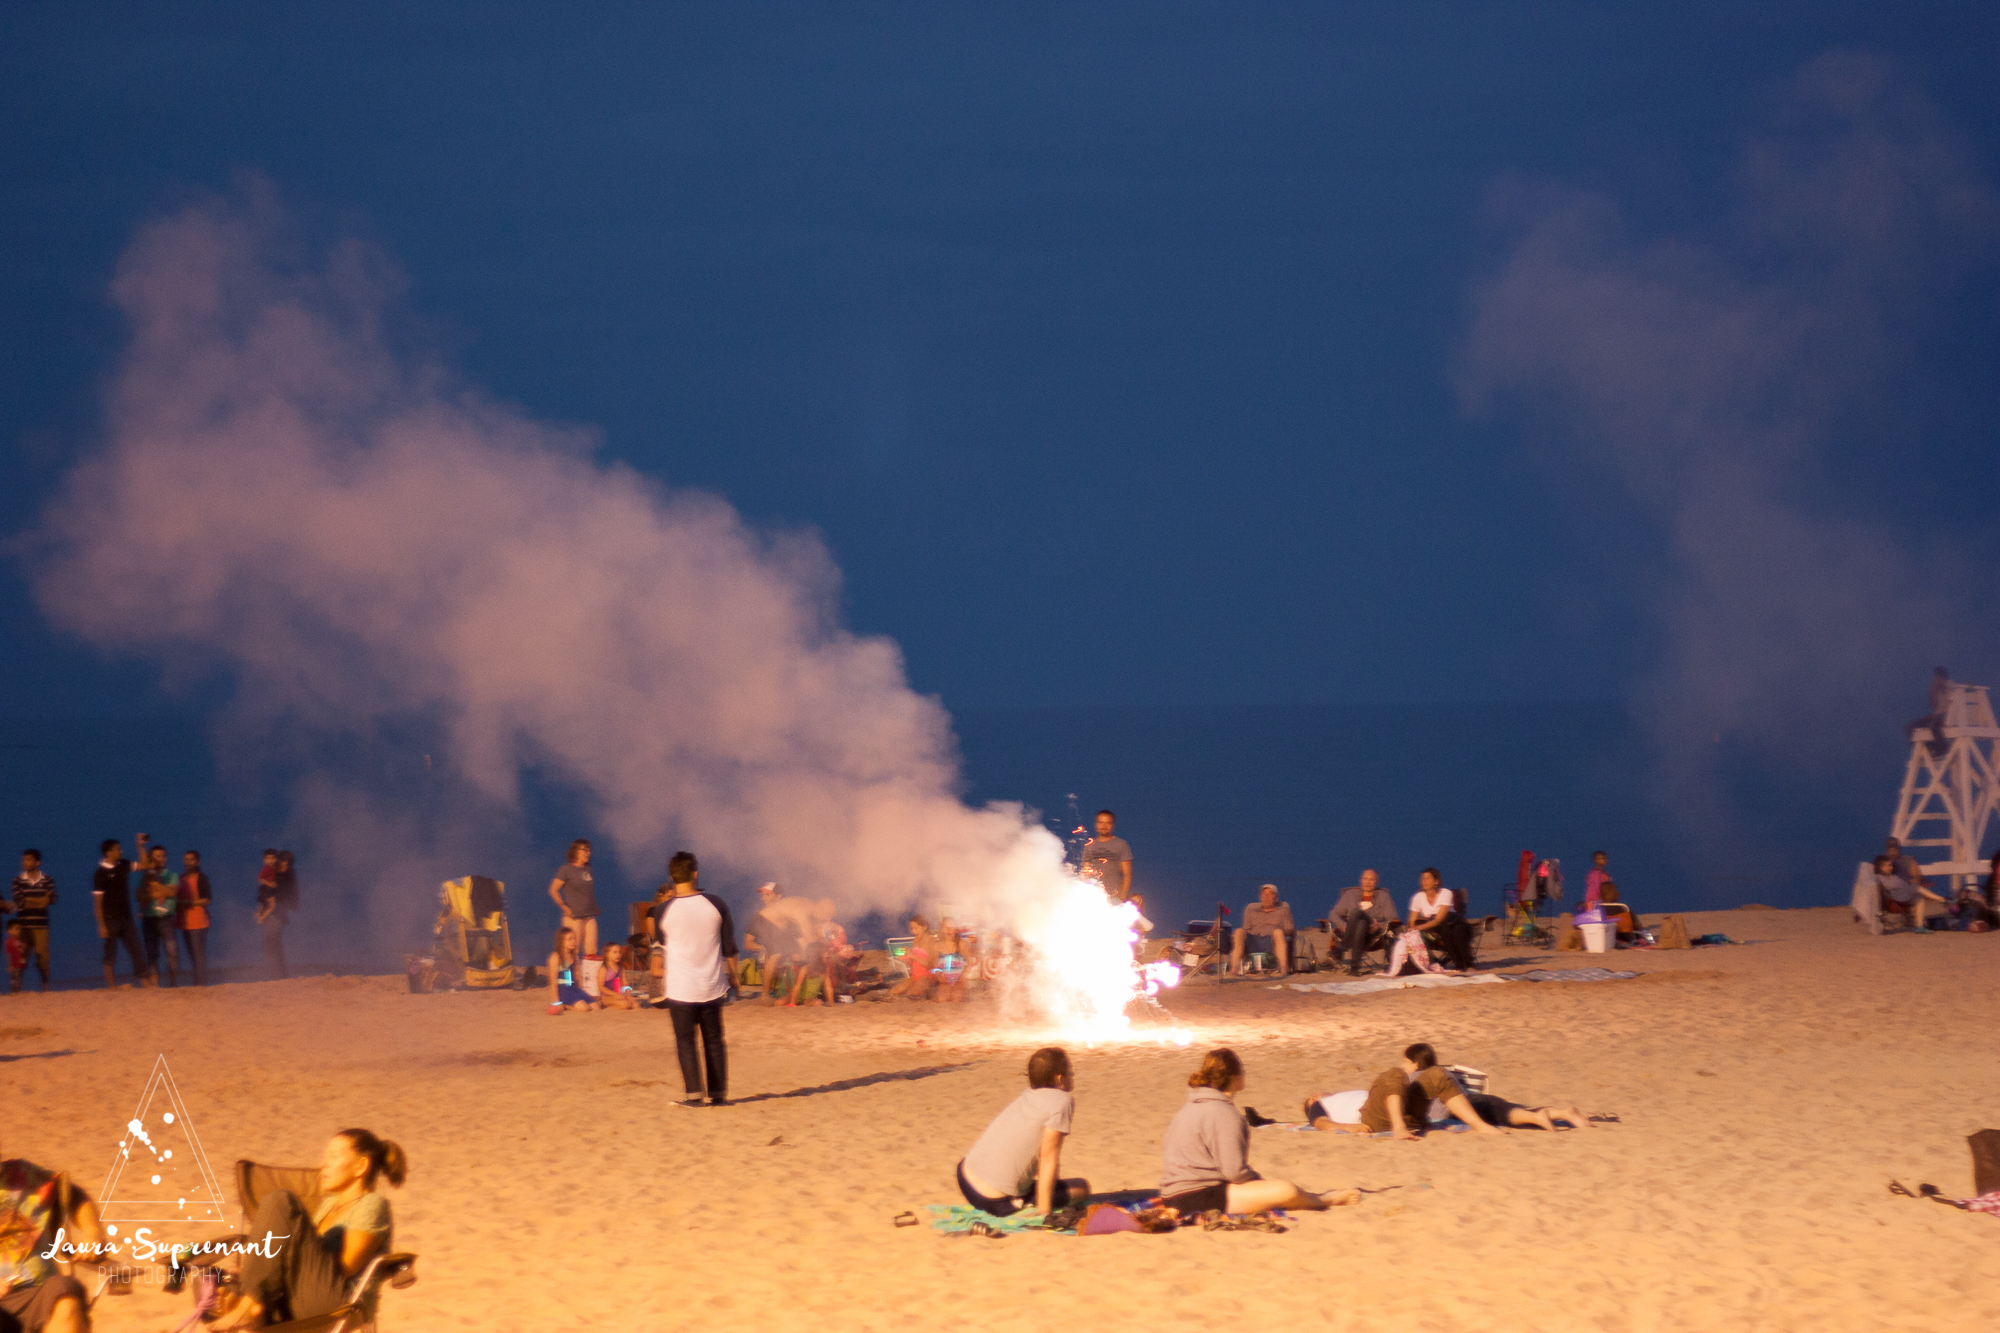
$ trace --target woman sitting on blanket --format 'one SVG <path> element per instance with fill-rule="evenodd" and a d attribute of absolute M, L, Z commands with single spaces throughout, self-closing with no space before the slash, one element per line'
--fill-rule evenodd
<path fill-rule="evenodd" d="M 1232 1214 L 1253 1214 L 1278 1209 L 1321 1210 L 1360 1202 L 1358 1189 L 1313 1194 L 1286 1180 L 1265 1179 L 1247 1165 L 1249 1126 L 1232 1097 L 1246 1085 L 1242 1063 L 1234 1051 L 1223 1048 L 1207 1052 L 1201 1068 L 1189 1078 L 1189 1097 L 1168 1127 L 1163 1145 L 1162 1202 L 1186 1216 L 1214 1211 Z"/>
<path fill-rule="evenodd" d="M 402 1148 L 363 1129 L 347 1129 L 335 1135 L 326 1146 L 318 1180 L 323 1198 L 311 1212 L 292 1191 L 276 1191 L 259 1200 L 246 1233 L 260 1238 L 269 1235 L 286 1238 L 268 1247 L 252 1247 L 243 1259 L 239 1300 L 218 1304 L 219 1329 L 242 1330 L 328 1314 L 348 1303 L 351 1285 L 371 1259 L 390 1250 L 392 1219 L 388 1201 L 374 1189 L 380 1179 L 400 1188 L 408 1169 Z"/>
<path fill-rule="evenodd" d="M 1035 1051 L 1028 1064 L 1028 1088 L 997 1115 L 957 1167 L 957 1182 L 969 1204 L 999 1218 L 1029 1210 L 1044 1215 L 1089 1195 L 1087 1180 L 1059 1178 L 1061 1147 L 1070 1131 L 1074 1113 L 1073 1076 L 1068 1056 L 1062 1048 L 1050 1047 Z"/>
<path fill-rule="evenodd" d="M 1434 1050 L 1425 1042 L 1406 1047 L 1399 1065 L 1378 1075 L 1357 1107 L 1352 1101 L 1354 1094 L 1335 1094 L 1307 1103 L 1306 1115 L 1316 1129 L 1361 1134 L 1392 1133 L 1396 1139 L 1416 1139 L 1420 1130 L 1430 1127 L 1432 1105 L 1438 1105 L 1478 1133 L 1503 1133 L 1499 1125 L 1516 1123 L 1505 1108 L 1512 1106 L 1492 1097 L 1494 1120 L 1487 1119 L 1459 1085 L 1448 1070 L 1438 1066 Z M 1528 1123 L 1543 1123 L 1531 1118 Z"/>
<path fill-rule="evenodd" d="M 1428 1128 L 1441 1127 L 1446 1120 L 1457 1117 L 1470 1127 L 1476 1123 L 1463 1117 L 1463 1110 L 1470 1110 L 1489 1126 L 1532 1127 L 1553 1131 L 1559 1119 L 1574 1128 L 1588 1128 L 1588 1120 L 1574 1108 L 1549 1106 L 1529 1108 L 1486 1093 L 1460 1093 L 1465 1106 L 1454 1110 L 1453 1103 L 1459 1097 L 1430 1098 L 1426 1111 Z M 1307 1101 L 1304 1111 L 1307 1122 L 1316 1130 L 1364 1135 L 1373 1133 L 1362 1119 L 1373 1089 L 1343 1091 Z M 1415 1060 L 1410 1051 L 1430 1052 L 1430 1047 L 1421 1044 L 1408 1049 L 1402 1070 L 1384 1072 L 1378 1083 L 1393 1073 L 1407 1074 Z M 1385 1091 L 1384 1102 L 1392 1095 Z M 1448 1079 L 1450 1071 L 1440 1071 Z"/>

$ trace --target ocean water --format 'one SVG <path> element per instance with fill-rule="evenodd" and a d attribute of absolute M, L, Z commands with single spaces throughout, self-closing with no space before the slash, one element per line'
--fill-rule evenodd
<path fill-rule="evenodd" d="M 1522 849 L 1560 858 L 1577 894 L 1592 851 L 1604 848 L 1625 897 L 1642 911 L 1844 903 L 1855 861 L 1875 850 L 1887 826 L 1904 755 L 1900 733 L 1878 718 L 1869 727 L 1883 735 L 1866 756 L 1810 783 L 1770 780 L 1748 760 L 1722 772 L 1727 801 L 1673 803 L 1657 795 L 1645 731 L 1618 705 L 1553 703 L 1270 707 L 969 709 L 956 713 L 968 800 L 1022 800 L 1061 835 L 1102 806 L 1114 809 L 1135 854 L 1135 883 L 1161 928 L 1211 916 L 1219 900 L 1238 913 L 1263 882 L 1275 882 L 1301 918 L 1319 917 L 1364 867 L 1375 867 L 1400 901 L 1415 890 L 1419 870 L 1433 864 L 1483 912 L 1496 912 Z M 254 969 L 261 956 L 251 914 L 261 848 L 282 842 L 287 813 L 281 792 L 233 790 L 219 778 L 199 719 L 157 718 L 138 721 L 0 723 L 0 848 L 42 847 L 61 891 L 53 934 L 59 976 L 92 982 L 100 973 L 88 888 L 100 839 L 146 831 L 173 851 L 200 848 L 219 894 L 211 952 L 218 966 Z M 557 919 L 543 889 L 578 823 L 574 803 L 543 792 L 522 811 L 526 853 L 463 868 L 507 880 L 517 953 L 538 958 Z M 364 927 L 362 901 L 328 883 L 308 857 L 300 867 L 309 906 L 289 936 L 290 957 L 307 966 L 381 970 L 424 941 Z M 659 867 L 626 867 L 609 854 L 599 860 L 599 896 L 608 914 L 650 895 Z M 752 877 L 705 879 L 705 886 L 747 901 Z M 864 919 L 857 933 L 879 939 L 885 923 Z M 427 884 L 409 886 L 413 901 L 436 893 Z"/>

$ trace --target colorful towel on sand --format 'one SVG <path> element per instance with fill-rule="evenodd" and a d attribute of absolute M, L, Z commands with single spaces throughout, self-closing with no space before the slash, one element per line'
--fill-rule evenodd
<path fill-rule="evenodd" d="M 1991 1215 L 2000 1216 L 2000 1191 L 1995 1191 L 1960 1201 L 1967 1210 L 1982 1212 Z"/>
<path fill-rule="evenodd" d="M 1288 983 L 1294 991 L 1345 995 L 1368 994 L 1402 989 L 1498 983 L 1509 978 L 1489 973 L 1466 976 L 1421 975 L 1395 978 L 1376 977 L 1358 981 L 1318 983 Z"/>
<path fill-rule="evenodd" d="M 994 1230 L 1015 1233 L 1042 1229 L 1040 1216 L 1027 1217 L 1017 1214 L 1006 1217 L 999 1217 L 967 1205 L 934 1205 L 928 1207 L 934 1217 L 932 1228 L 940 1232 L 951 1233 L 967 1231 L 977 1222 L 982 1222 Z"/>
<path fill-rule="evenodd" d="M 1633 971 L 1613 971 L 1602 968 L 1582 968 L 1578 969 L 1535 969 L 1527 972 L 1508 975 L 1501 979 L 1517 981 L 1544 982 L 1591 982 L 1630 979 L 1641 974 Z"/>

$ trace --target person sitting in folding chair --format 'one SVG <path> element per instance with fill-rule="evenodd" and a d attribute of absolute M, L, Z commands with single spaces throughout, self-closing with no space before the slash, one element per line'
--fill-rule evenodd
<path fill-rule="evenodd" d="M 1287 975 L 1290 970 L 1290 935 L 1296 928 L 1289 905 L 1281 902 L 1276 885 L 1266 884 L 1261 887 L 1259 902 L 1246 906 L 1242 919 L 1244 924 L 1235 931 L 1230 964 L 1231 973 L 1241 976 L 1246 952 L 1266 954 L 1275 959 L 1278 976 Z"/>
<path fill-rule="evenodd" d="M 1440 873 L 1433 867 L 1427 867 L 1421 872 L 1419 893 L 1412 898 L 1410 908 L 1411 929 L 1421 935 L 1426 945 L 1433 951 L 1443 955 L 1451 969 L 1461 972 L 1470 971 L 1472 967 L 1470 927 L 1458 901 L 1460 895 L 1442 885 Z"/>
<path fill-rule="evenodd" d="M 1332 934 L 1331 950 L 1336 957 L 1346 957 L 1349 975 L 1359 975 L 1366 955 L 1377 949 L 1387 951 L 1394 942 L 1397 922 L 1391 898 L 1379 886 L 1379 876 L 1374 869 L 1362 871 L 1359 885 L 1345 889 L 1339 901 L 1327 917 Z"/>
<path fill-rule="evenodd" d="M 402 1148 L 364 1129 L 346 1129 L 328 1140 L 319 1173 L 320 1202 L 310 1211 L 295 1193 L 281 1189 L 265 1195 L 257 1203 L 247 1234 L 289 1238 L 244 1254 L 238 1299 L 231 1305 L 226 1297 L 218 1302 L 216 1329 L 253 1330 L 289 1319 L 304 1319 L 332 1313 L 348 1303 L 351 1286 L 374 1256 L 389 1252 L 393 1229 L 389 1202 L 374 1188 L 383 1179 L 400 1188 L 407 1176 L 407 1163 Z"/>
<path fill-rule="evenodd" d="M 87 1293 L 75 1277 L 65 1274 L 48 1255 L 60 1229 L 65 1247 L 101 1246 L 105 1238 L 92 1201 L 68 1183 L 67 1177 L 22 1159 L 6 1159 L 0 1153 L 0 1329 L 39 1333 L 83 1333 L 89 1326 Z"/>

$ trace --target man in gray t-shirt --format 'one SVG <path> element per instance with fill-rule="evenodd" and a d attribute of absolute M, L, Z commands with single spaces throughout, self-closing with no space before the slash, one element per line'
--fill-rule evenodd
<path fill-rule="evenodd" d="M 1245 907 L 1241 927 L 1235 931 L 1230 966 L 1231 972 L 1241 976 L 1246 944 L 1250 952 L 1265 953 L 1275 956 L 1279 975 L 1289 973 L 1289 934 L 1296 928 L 1289 905 L 1279 901 L 1279 892 L 1275 885 L 1267 884 L 1261 887 L 1259 901 Z"/>
<path fill-rule="evenodd" d="M 1099 810 L 1095 819 L 1096 836 L 1087 842 L 1082 850 L 1080 868 L 1087 876 L 1098 878 L 1110 901 L 1122 903 L 1130 896 L 1132 885 L 1132 854 L 1129 844 L 1115 834 L 1115 816 L 1110 810 Z"/>

